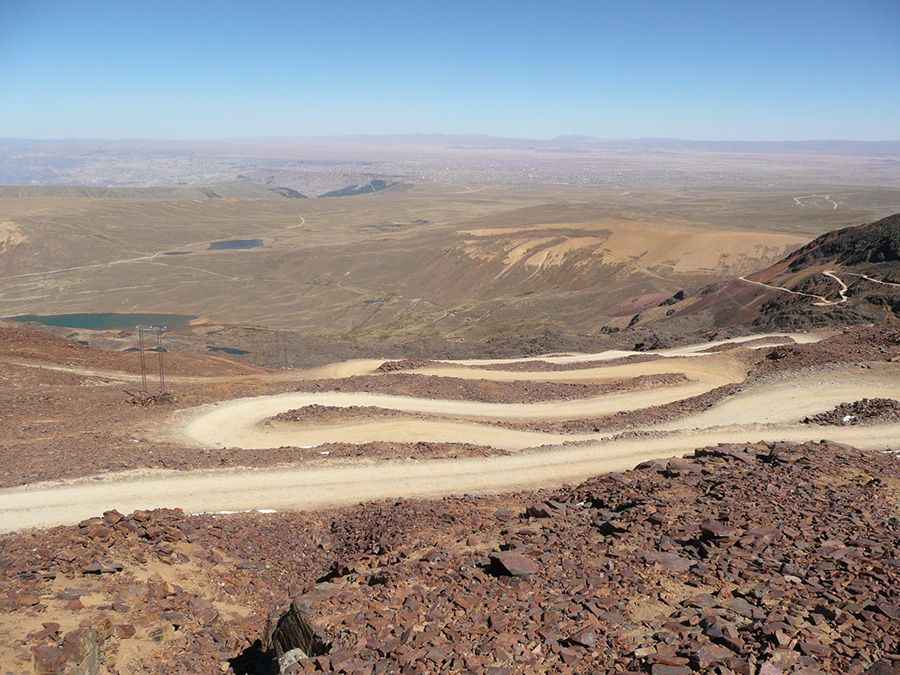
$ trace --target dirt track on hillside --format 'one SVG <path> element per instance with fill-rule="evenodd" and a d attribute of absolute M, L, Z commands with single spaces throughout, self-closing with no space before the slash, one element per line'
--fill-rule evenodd
<path fill-rule="evenodd" d="M 100 480 L 25 486 L 0 491 L 0 530 L 71 522 L 110 507 L 126 510 L 174 505 L 196 512 L 247 508 L 306 509 L 380 498 L 505 490 L 579 480 L 599 472 L 624 469 L 648 459 L 680 455 L 700 446 L 718 443 L 769 440 L 804 441 L 825 438 L 870 449 L 885 449 L 900 442 L 900 424 L 826 429 L 800 424 L 799 417 L 831 408 L 838 401 L 876 395 L 900 397 L 900 365 L 888 364 L 877 370 L 844 367 L 825 373 L 787 375 L 782 381 L 760 382 L 702 412 L 658 426 L 647 426 L 618 437 L 611 433 L 564 434 L 517 430 L 484 423 L 494 420 L 551 419 L 643 408 L 744 379 L 746 350 L 710 353 L 710 344 L 682 349 L 666 358 L 605 368 L 531 373 L 497 371 L 453 366 L 454 376 L 563 379 L 618 378 L 656 371 L 681 372 L 690 383 L 577 400 L 509 404 L 443 400 L 353 392 L 293 393 L 233 400 L 179 413 L 179 434 L 184 443 L 252 448 L 310 445 L 332 442 L 456 442 L 516 451 L 514 455 L 441 461 L 406 461 L 280 469 L 111 474 Z M 374 419 L 322 425 L 266 425 L 264 421 L 280 412 L 305 405 L 372 406 L 409 413 L 439 415 L 441 419 Z M 598 355 L 543 356 L 542 360 L 596 361 Z M 330 373 L 354 371 L 358 365 L 338 364 L 327 369 Z"/>

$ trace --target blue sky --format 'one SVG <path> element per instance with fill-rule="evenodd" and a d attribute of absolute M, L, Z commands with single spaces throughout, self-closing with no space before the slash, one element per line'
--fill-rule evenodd
<path fill-rule="evenodd" d="M 371 2 L 164 1 L 52 2 L 0 0 L 0 137 L 200 138 L 368 133 L 481 133 L 532 138 L 581 133 L 609 138 L 670 137 L 706 139 L 900 139 L 900 1 L 739 2 L 541 1 Z"/>

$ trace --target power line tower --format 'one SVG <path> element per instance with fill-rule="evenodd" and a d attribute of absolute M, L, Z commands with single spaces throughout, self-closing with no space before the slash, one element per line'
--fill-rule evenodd
<path fill-rule="evenodd" d="M 159 394 L 165 395 L 168 391 L 167 387 L 165 369 L 165 354 L 166 350 L 163 344 L 163 337 L 166 327 L 158 326 L 138 326 L 138 345 L 140 356 L 141 380 L 141 391 L 144 395 L 149 394 L 148 383 L 148 368 L 146 352 L 155 352 L 157 356 L 157 369 L 159 385 Z M 155 346 L 148 348 L 148 337 L 151 344 L 155 335 Z"/>

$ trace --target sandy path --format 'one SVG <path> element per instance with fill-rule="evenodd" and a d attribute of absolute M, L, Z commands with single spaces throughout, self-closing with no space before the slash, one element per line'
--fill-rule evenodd
<path fill-rule="evenodd" d="M 692 378 L 691 382 L 652 389 L 618 393 L 583 399 L 550 401 L 534 403 L 488 403 L 475 401 L 428 399 L 373 393 L 328 392 L 292 393 L 246 398 L 208 405 L 180 413 L 185 419 L 179 440 L 201 447 L 219 446 L 253 448 L 268 448 L 292 445 L 310 447 L 327 442 L 361 443 L 370 440 L 405 442 L 426 441 L 467 442 L 514 450 L 574 439 L 570 436 L 504 430 L 470 421 L 451 422 L 422 420 L 359 423 L 339 426 L 279 425 L 272 427 L 261 425 L 264 420 L 286 410 L 315 404 L 334 407 L 373 406 L 406 412 L 455 417 L 518 420 L 563 419 L 600 416 L 668 403 L 704 393 L 718 386 L 743 380 L 746 371 L 745 366 L 729 356 L 717 355 L 702 360 L 706 370 L 697 361 L 685 359 L 680 365 L 676 359 L 649 362 L 600 370 L 604 377 L 608 369 L 616 371 L 613 377 L 662 372 L 680 372 Z M 490 379 L 542 379 L 540 375 L 550 375 L 554 379 L 565 379 L 566 373 L 514 373 L 476 370 L 470 373 L 456 367 L 451 374 Z M 591 370 L 576 371 L 580 377 L 590 378 Z"/>
<path fill-rule="evenodd" d="M 688 357 L 707 356 L 703 351 L 728 344 L 740 344 L 757 340 L 762 341 L 747 348 L 759 349 L 779 344 L 778 338 L 790 338 L 799 344 L 807 344 L 820 341 L 825 335 L 818 333 L 764 333 L 694 344 L 685 346 L 646 352 L 623 350 L 609 350 L 597 353 L 560 353 L 529 357 L 486 359 L 445 360 L 440 362 L 469 366 L 484 366 L 543 361 L 560 364 L 572 364 L 595 361 L 601 362 L 631 356 L 644 356 L 648 354 L 666 357 Z M 772 342 L 764 342 L 765 338 L 772 338 Z"/>
<path fill-rule="evenodd" d="M 735 377 L 724 377 L 713 367 L 711 375 L 688 384 L 575 400 L 520 404 L 485 403 L 473 401 L 422 399 L 384 394 L 333 392 L 285 394 L 238 399 L 182 412 L 181 436 L 175 439 L 201 447 L 219 446 L 262 449 L 285 446 L 313 447 L 326 442 L 364 443 L 371 440 L 401 442 L 463 442 L 516 450 L 574 440 L 603 439 L 608 433 L 570 435 L 510 430 L 477 422 L 477 418 L 492 420 L 545 420 L 600 416 L 667 403 L 702 393 L 722 384 L 741 381 L 743 370 L 724 371 Z M 853 369 L 798 375 L 788 381 L 755 385 L 701 413 L 645 429 L 650 430 L 687 430 L 739 425 L 761 425 L 792 422 L 827 410 L 843 402 L 874 396 L 900 398 L 900 365 L 886 364 L 876 372 Z M 406 412 L 466 418 L 459 421 L 435 420 L 378 420 L 340 425 L 284 424 L 269 426 L 260 423 L 282 411 L 315 404 L 335 407 L 372 406 Z M 712 365 L 722 361 L 721 357 L 702 361 Z M 634 367 L 652 367 L 659 362 L 647 362 Z M 702 370 L 697 362 L 694 374 Z M 501 370 L 486 373 L 503 374 Z"/>
<path fill-rule="evenodd" d="M 841 403 L 854 401 L 867 397 L 876 397 L 900 399 L 900 364 L 884 363 L 876 370 L 853 368 L 836 369 L 827 372 L 800 373 L 785 381 L 755 385 L 720 402 L 706 411 L 654 427 L 663 430 L 681 430 L 732 425 L 765 425 L 789 423 L 832 409 Z M 830 438 L 831 429 L 827 427 L 818 427 L 823 438 Z M 900 446 L 900 436 L 896 435 L 889 440 Z"/>
<path fill-rule="evenodd" d="M 837 281 L 841 286 L 840 292 L 841 298 L 836 301 L 829 300 L 824 296 L 793 290 L 785 287 L 777 286 L 749 279 L 742 276 L 737 278 L 742 281 L 765 288 L 791 294 L 810 298 L 814 300 L 813 305 L 818 306 L 832 306 L 841 304 L 847 301 L 846 293 L 847 287 L 841 280 L 830 271 L 826 271 L 822 274 Z"/>
<path fill-rule="evenodd" d="M 450 365 L 444 366 L 431 366 L 410 371 L 416 374 L 452 377 L 463 379 L 482 379 L 496 381 L 576 382 L 583 381 L 596 382 L 626 380 L 637 377 L 670 373 L 682 374 L 692 380 L 709 384 L 708 388 L 742 380 L 747 370 L 745 365 L 727 352 L 698 354 L 702 359 L 687 356 L 663 358 L 649 361 L 617 365 L 556 371 L 505 371 L 472 366 L 461 368 Z"/>
<path fill-rule="evenodd" d="M 743 428 L 684 434 L 673 437 L 598 442 L 579 447 L 555 448 L 503 457 L 438 461 L 368 464 L 316 469 L 237 470 L 221 472 L 175 472 L 150 475 L 112 475 L 102 479 L 0 490 L 0 531 L 74 523 L 112 508 L 128 513 L 136 509 L 177 506 L 191 512 L 251 509 L 312 509 L 384 498 L 438 496 L 448 494 L 488 492 L 543 486 L 579 481 L 602 472 L 627 469 L 645 460 L 681 455 L 701 446 L 718 443 L 769 440 L 803 441 L 829 439 L 867 449 L 885 449 L 900 438 L 900 424 L 880 426 L 831 428 L 787 426 L 757 430 Z"/>

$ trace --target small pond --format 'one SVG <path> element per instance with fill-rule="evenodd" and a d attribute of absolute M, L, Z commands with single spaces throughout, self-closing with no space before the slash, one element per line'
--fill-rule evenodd
<path fill-rule="evenodd" d="M 224 250 L 247 249 L 251 249 L 261 247 L 263 246 L 263 239 L 235 239 L 233 240 L 226 240 L 211 242 L 209 246 L 209 250 Z"/>
<path fill-rule="evenodd" d="M 152 326 L 165 326 L 171 329 L 186 328 L 196 315 L 140 313 L 135 314 L 121 313 L 70 313 L 72 314 L 38 315 L 32 314 L 7 317 L 13 321 L 33 323 L 50 326 L 97 330 L 133 330 L 137 325 Z"/>

